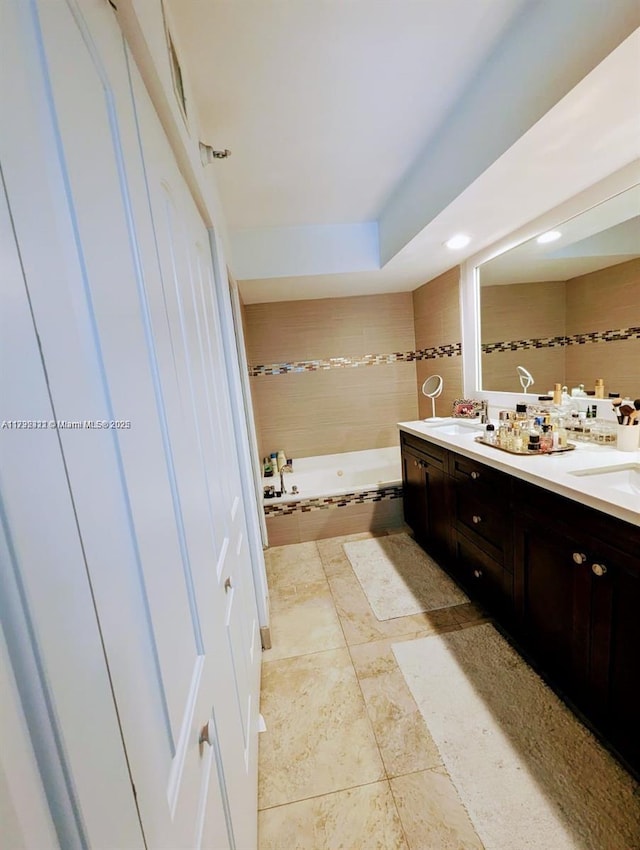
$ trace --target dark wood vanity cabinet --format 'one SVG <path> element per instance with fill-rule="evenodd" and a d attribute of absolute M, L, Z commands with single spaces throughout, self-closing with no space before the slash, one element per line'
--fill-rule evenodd
<path fill-rule="evenodd" d="M 488 467 L 473 462 L 433 444 L 402 432 L 401 443 L 405 521 L 411 527 L 418 542 L 476 599 L 480 600 L 490 610 L 508 615 L 512 601 L 511 553 L 510 540 L 510 478 Z"/>
<path fill-rule="evenodd" d="M 640 529 L 569 500 L 521 482 L 515 482 L 514 521 L 515 618 L 517 637 L 541 668 L 597 726 L 635 769 L 640 770 L 640 555 Z"/>
<path fill-rule="evenodd" d="M 401 432 L 405 519 L 418 540 L 469 593 L 491 611 L 542 674 L 590 720 L 634 770 L 640 773 L 640 528 L 451 451 Z"/>
<path fill-rule="evenodd" d="M 453 453 L 449 453 L 449 469 L 452 500 L 453 538 L 453 566 L 460 580 L 471 593 L 493 611 L 509 617 L 512 606 L 512 554 L 511 513 L 511 478 L 487 466 Z"/>
<path fill-rule="evenodd" d="M 433 555 L 448 558 L 451 546 L 451 534 L 450 499 L 446 468 L 448 452 L 440 447 L 412 437 L 403 433 L 401 447 L 405 522 L 412 528 L 416 539 Z"/>

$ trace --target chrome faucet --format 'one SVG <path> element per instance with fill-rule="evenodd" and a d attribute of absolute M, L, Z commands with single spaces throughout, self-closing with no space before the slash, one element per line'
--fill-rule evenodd
<path fill-rule="evenodd" d="M 284 482 L 284 472 L 293 472 L 292 468 L 290 464 L 284 464 L 280 469 L 280 475 L 281 493 L 284 494 L 287 492 Z"/>
<path fill-rule="evenodd" d="M 481 424 L 489 424 L 488 407 L 488 400 L 481 400 Z"/>

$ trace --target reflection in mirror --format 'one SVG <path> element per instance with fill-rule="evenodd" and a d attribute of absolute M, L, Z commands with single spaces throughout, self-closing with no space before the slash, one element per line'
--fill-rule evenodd
<path fill-rule="evenodd" d="M 523 366 L 519 365 L 516 368 L 520 381 L 523 391 L 526 393 L 531 386 L 535 383 L 534 379 L 530 372 Z"/>
<path fill-rule="evenodd" d="M 558 383 L 571 387 L 582 384 L 593 392 L 597 378 L 604 379 L 604 395 L 614 392 L 633 397 L 640 395 L 640 185 L 619 194 L 554 228 L 560 235 L 553 239 L 535 238 L 499 255 L 479 267 L 482 365 L 482 390 L 514 392 L 519 390 L 519 365 L 534 374 L 538 391 L 544 394 Z"/>

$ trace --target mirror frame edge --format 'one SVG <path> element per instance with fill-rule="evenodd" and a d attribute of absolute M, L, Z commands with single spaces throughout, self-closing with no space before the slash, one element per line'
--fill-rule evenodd
<path fill-rule="evenodd" d="M 473 255 L 461 264 L 460 285 L 461 339 L 463 362 L 463 389 L 465 398 L 475 398 L 481 396 L 492 405 L 513 407 L 517 398 L 530 396 L 537 397 L 538 393 L 508 392 L 481 390 L 482 373 L 481 367 L 480 275 L 479 267 L 491 259 L 556 226 L 640 182 L 640 159 L 637 159 L 610 175 Z"/>

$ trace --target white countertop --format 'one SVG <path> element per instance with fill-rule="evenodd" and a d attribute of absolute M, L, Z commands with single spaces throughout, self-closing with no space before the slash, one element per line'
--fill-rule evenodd
<path fill-rule="evenodd" d="M 470 429 L 468 434 L 453 435 L 441 433 L 437 425 L 448 421 L 444 419 L 435 424 L 419 421 L 397 423 L 401 430 L 421 438 L 529 482 L 619 518 L 640 527 L 640 493 L 629 493 L 604 485 L 598 476 L 572 476 L 571 471 L 605 467 L 640 462 L 640 450 L 633 452 L 624 452 L 611 447 L 587 443 L 577 443 L 575 450 L 562 453 L 526 456 L 518 456 L 493 447 L 476 443 L 475 438 L 483 431 Z"/>

